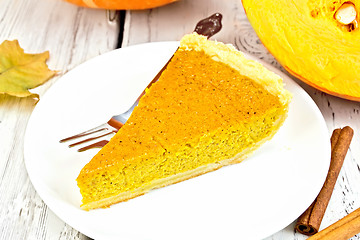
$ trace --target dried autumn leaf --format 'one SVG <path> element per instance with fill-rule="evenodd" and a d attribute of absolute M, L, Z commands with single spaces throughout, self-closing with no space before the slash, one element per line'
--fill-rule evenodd
<path fill-rule="evenodd" d="M 38 54 L 26 54 L 19 44 L 17 40 L 11 41 L 5 40 L 0 46 L 0 94 L 7 94 L 18 97 L 27 97 L 29 96 L 39 98 L 38 94 L 29 92 L 28 90 L 39 86 L 48 80 L 56 74 L 56 72 L 49 69 L 46 62 L 49 57 L 49 53 L 48 51 Z"/>

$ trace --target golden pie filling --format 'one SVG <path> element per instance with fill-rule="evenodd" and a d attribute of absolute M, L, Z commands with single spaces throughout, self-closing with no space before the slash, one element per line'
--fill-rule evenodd
<path fill-rule="evenodd" d="M 191 34 L 184 37 L 178 50 L 158 81 L 149 88 L 126 123 L 111 140 L 81 171 L 77 180 L 83 199 L 82 208 L 86 210 L 102 207 L 107 207 L 115 203 L 127 200 L 143 194 L 152 189 L 161 187 L 194 177 L 230 164 L 239 163 L 265 141 L 271 138 L 281 126 L 286 117 L 291 96 L 283 87 L 281 79 L 256 62 L 248 60 L 232 47 L 218 42 L 214 42 L 196 34 Z"/>

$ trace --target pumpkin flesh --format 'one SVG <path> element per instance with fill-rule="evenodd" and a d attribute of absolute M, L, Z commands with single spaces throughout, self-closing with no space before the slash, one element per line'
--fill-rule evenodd
<path fill-rule="evenodd" d="M 268 0 L 260 0 L 256 1 L 248 0 L 243 0 L 243 6 L 249 20 L 258 36 L 264 45 L 286 70 L 308 84 L 316 88 L 333 95 L 352 100 L 360 101 L 360 36 L 359 29 L 339 23 L 334 17 L 338 9 L 345 3 L 350 1 L 311 1 L 299 0 L 295 1 L 281 0 L 276 1 Z M 360 5 L 360 1 L 353 1 L 352 3 L 358 12 Z M 359 15 L 358 13 L 355 20 L 359 21 Z"/>

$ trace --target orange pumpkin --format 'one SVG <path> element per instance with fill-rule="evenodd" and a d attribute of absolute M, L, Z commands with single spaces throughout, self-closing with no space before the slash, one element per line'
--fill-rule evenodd
<path fill-rule="evenodd" d="M 66 1 L 74 4 L 79 6 L 93 8 L 109 9 L 122 10 L 135 10 L 148 9 L 157 7 L 162 6 L 178 0 L 64 0 Z"/>
<path fill-rule="evenodd" d="M 269 51 L 287 71 L 306 83 L 326 93 L 343 98 L 360 102 L 360 30 L 359 26 L 360 18 L 360 0 L 325 0 L 321 1 L 315 0 L 297 0 L 293 1 L 285 0 L 241 0 L 249 20 L 258 36 L 264 45 Z"/>

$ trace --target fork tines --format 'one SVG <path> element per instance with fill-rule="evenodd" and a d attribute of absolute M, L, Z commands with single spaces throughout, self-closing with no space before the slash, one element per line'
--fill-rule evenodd
<path fill-rule="evenodd" d="M 81 133 L 62 139 L 58 142 L 62 143 L 77 140 L 79 140 L 69 145 L 70 148 L 73 147 L 98 139 L 102 138 L 111 134 L 115 134 L 123 125 L 122 123 L 117 121 L 113 119 L 111 119 L 107 124 L 103 125 L 97 127 Z M 78 150 L 79 152 L 87 150 L 93 148 L 97 148 L 105 146 L 108 142 L 108 140 L 102 140 L 86 146 L 79 149 Z"/>

